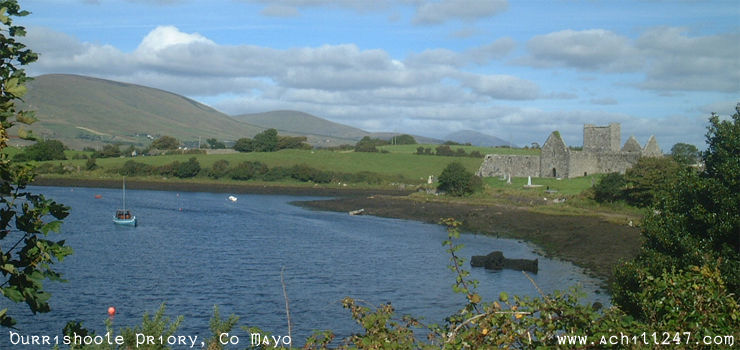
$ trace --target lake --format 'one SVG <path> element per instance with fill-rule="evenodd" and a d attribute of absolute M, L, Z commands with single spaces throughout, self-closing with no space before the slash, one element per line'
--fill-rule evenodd
<path fill-rule="evenodd" d="M 441 243 L 447 236 L 444 227 L 412 221 L 314 211 L 294 206 L 289 202 L 318 198 L 269 195 L 238 195 L 238 202 L 228 201 L 228 194 L 127 190 L 127 205 L 139 219 L 139 227 L 125 227 L 112 224 L 113 211 L 121 204 L 121 191 L 115 189 L 32 187 L 31 192 L 39 193 L 71 207 L 71 214 L 64 221 L 61 235 L 53 235 L 52 239 L 64 239 L 76 252 L 54 267 L 64 274 L 67 283 L 45 282 L 45 288 L 52 293 L 52 313 L 32 315 L 25 304 L 11 305 L 11 314 L 19 319 L 18 329 L 25 334 L 60 335 L 67 321 L 82 321 L 86 328 L 104 334 L 108 306 L 115 306 L 114 329 L 140 325 L 143 313 L 156 311 L 161 303 L 166 303 L 168 317 L 183 315 L 185 319 L 177 334 L 209 337 L 209 318 L 217 304 L 223 317 L 233 313 L 240 317 L 239 325 L 255 326 L 273 334 L 288 335 L 281 275 L 283 269 L 293 326 L 293 344 L 300 344 L 315 330 L 332 329 L 340 338 L 358 330 L 349 311 L 342 308 L 340 301 L 347 296 L 375 305 L 392 302 L 398 313 L 424 317 L 426 323 L 440 323 L 465 303 L 465 296 L 452 292 L 455 276 L 447 267 L 449 257 Z M 486 301 L 496 300 L 501 290 L 513 294 L 537 296 L 538 292 L 520 271 L 489 271 L 468 265 L 470 255 L 483 255 L 500 249 L 509 258 L 539 258 L 539 273 L 530 275 L 545 293 L 580 284 L 590 300 L 609 304 L 606 293 L 594 294 L 600 282 L 569 263 L 537 256 L 532 246 L 518 241 L 463 233 L 457 242 L 466 246 L 460 251 L 473 278 L 480 281 L 479 291 Z M 3 298 L 3 308 L 11 302 Z M 8 344 L 7 334 L 0 343 Z"/>

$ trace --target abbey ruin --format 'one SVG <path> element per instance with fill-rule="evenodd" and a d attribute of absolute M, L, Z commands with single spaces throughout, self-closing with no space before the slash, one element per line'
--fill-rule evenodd
<path fill-rule="evenodd" d="M 558 131 L 552 132 L 542 147 L 540 155 L 512 155 L 490 154 L 485 156 L 483 163 L 477 173 L 478 176 L 493 177 L 493 176 L 569 178 L 598 173 L 624 172 L 638 161 L 639 157 L 662 157 L 662 152 L 652 135 L 643 149 L 634 137 L 630 137 L 620 149 L 621 133 L 621 127 L 619 123 L 612 123 L 608 126 L 597 126 L 590 124 L 584 125 L 583 134 L 583 150 L 573 150 L 566 145 Z"/>

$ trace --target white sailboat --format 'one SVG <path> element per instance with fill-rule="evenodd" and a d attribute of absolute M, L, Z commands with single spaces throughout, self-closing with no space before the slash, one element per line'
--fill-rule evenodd
<path fill-rule="evenodd" d="M 123 186 L 122 190 L 123 196 L 123 209 L 118 209 L 113 219 L 113 223 L 120 225 L 132 226 L 136 226 L 137 222 L 136 218 L 130 211 L 126 209 L 125 184 L 125 176 L 123 179 Z"/>

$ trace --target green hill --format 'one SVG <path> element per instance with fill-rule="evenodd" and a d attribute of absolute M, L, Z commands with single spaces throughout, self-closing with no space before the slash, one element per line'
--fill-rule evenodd
<path fill-rule="evenodd" d="M 73 148 L 104 143 L 127 143 L 141 145 L 149 143 L 147 136 L 170 135 L 184 141 L 190 141 L 214 137 L 220 140 L 235 140 L 241 137 L 250 137 L 264 129 L 259 127 L 235 120 L 212 108 L 182 96 L 161 90 L 137 85 L 75 75 L 52 74 L 39 76 L 28 84 L 29 92 L 24 98 L 27 108 L 35 110 L 39 121 L 29 127 L 37 136 L 58 139 Z"/>
<path fill-rule="evenodd" d="M 348 143 L 354 143 L 361 138 L 370 134 L 364 130 L 333 122 L 299 111 L 279 110 L 261 113 L 244 114 L 233 116 L 234 119 L 266 128 L 275 128 L 280 132 L 297 134 L 302 135 L 313 135 L 319 137 L 323 136 L 329 138 L 344 140 Z"/>

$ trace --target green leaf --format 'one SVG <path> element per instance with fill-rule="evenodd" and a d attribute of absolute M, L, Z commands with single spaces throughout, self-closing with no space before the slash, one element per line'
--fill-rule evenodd
<path fill-rule="evenodd" d="M 24 298 L 20 291 L 14 286 L 9 286 L 11 287 L 6 287 L 2 289 L 2 292 L 4 296 L 11 300 L 15 302 L 18 302 L 24 300 Z"/>
<path fill-rule="evenodd" d="M 503 302 L 506 302 L 508 299 L 508 294 L 505 292 L 501 292 L 499 296 L 499 300 Z"/>

